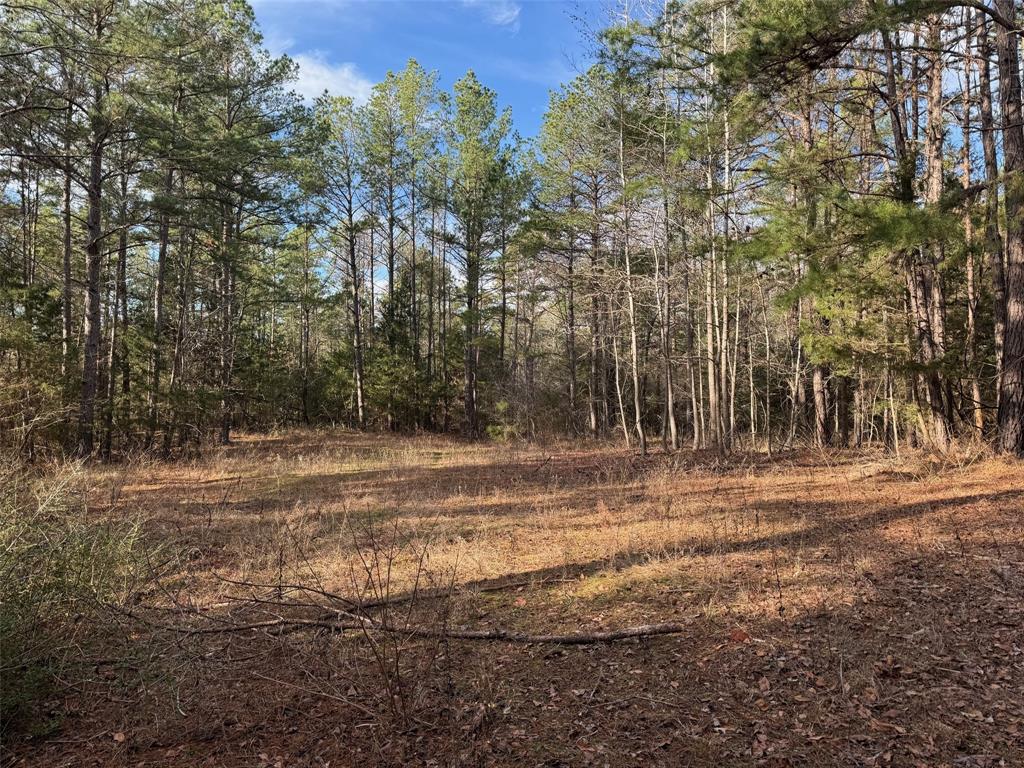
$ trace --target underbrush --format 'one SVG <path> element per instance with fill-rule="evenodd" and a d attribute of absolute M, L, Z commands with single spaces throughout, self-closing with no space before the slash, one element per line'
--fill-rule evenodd
<path fill-rule="evenodd" d="M 67 681 L 67 673 L 105 630 L 108 606 L 124 601 L 138 572 L 139 528 L 137 524 L 91 521 L 84 499 L 84 475 L 80 464 L 66 464 L 44 473 L 25 467 L 17 458 L 5 457 L 0 462 L 0 734 L 16 729 L 36 733 L 48 731 L 54 724 L 44 711 L 45 700 L 58 680 Z"/>

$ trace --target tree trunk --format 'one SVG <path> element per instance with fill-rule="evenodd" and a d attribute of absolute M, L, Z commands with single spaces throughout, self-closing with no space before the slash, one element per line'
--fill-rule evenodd
<path fill-rule="evenodd" d="M 351 307 L 353 326 L 353 372 L 355 389 L 357 422 L 360 427 L 365 427 L 365 410 L 362 323 L 359 288 L 360 272 L 357 257 L 357 250 L 356 225 L 353 205 L 350 197 L 348 203 L 347 215 L 348 237 L 348 266 L 350 274 L 351 290 Z"/>
<path fill-rule="evenodd" d="M 166 266 L 169 243 L 170 227 L 170 217 L 166 211 L 161 214 L 155 281 L 153 296 L 153 311 L 154 327 L 150 351 L 149 372 L 149 390 L 147 400 L 147 422 L 145 443 L 147 447 L 151 446 L 157 425 L 159 397 L 159 383 L 161 372 L 161 339 L 164 321 L 164 299 L 166 276 Z M 173 169 L 167 169 L 163 187 L 169 198 L 173 188 Z"/>
<path fill-rule="evenodd" d="M 627 315 L 629 324 L 630 354 L 634 419 L 641 455 L 647 456 L 647 439 L 642 417 L 640 377 L 640 363 L 638 345 L 634 291 L 628 233 L 629 223 L 627 213 L 625 226 L 624 247 L 624 259 L 626 274 Z"/>
<path fill-rule="evenodd" d="M 104 422 L 104 431 L 101 452 L 104 460 L 110 460 L 112 449 L 117 377 L 121 366 L 124 365 L 118 344 L 123 344 L 122 336 L 119 332 L 119 317 L 121 305 L 126 303 L 125 282 L 122 278 L 127 257 L 127 231 L 125 227 L 125 204 L 121 204 L 121 223 L 118 246 L 118 260 L 115 270 L 113 299 L 109 306 L 109 345 L 107 353 L 106 399 L 103 416 Z M 122 182 L 122 190 L 126 192 L 126 183 Z"/>
<path fill-rule="evenodd" d="M 600 317 L 598 271 L 600 244 L 600 234 L 598 226 L 600 211 L 598 180 L 593 178 L 594 191 L 591 203 L 591 214 L 593 218 L 590 236 L 591 243 L 590 256 L 591 273 L 590 280 L 591 299 L 590 308 L 590 353 L 588 379 L 588 422 L 591 436 L 596 439 L 600 433 L 600 422 L 598 412 L 598 392 Z"/>
<path fill-rule="evenodd" d="M 929 382 L 929 403 L 931 407 L 933 436 L 937 449 L 943 452 L 948 449 L 952 427 L 951 418 L 952 409 L 947 384 L 940 368 L 945 352 L 945 295 L 941 267 L 944 257 L 944 243 L 938 239 L 922 252 L 921 276 L 928 291 L 926 298 L 922 289 L 921 297 L 927 305 L 928 318 L 927 335 L 925 342 Z M 940 16 L 935 16 L 928 23 L 928 56 L 929 62 L 927 100 L 927 125 L 925 141 L 925 203 L 935 208 L 940 205 L 944 184 L 944 161 L 943 76 L 942 21 Z"/>
<path fill-rule="evenodd" d="M 978 438 L 982 435 L 984 426 L 981 389 L 979 380 L 977 342 L 977 311 L 978 303 L 976 281 L 977 270 L 974 237 L 974 227 L 970 209 L 966 208 L 963 217 L 964 236 L 967 248 L 967 257 L 965 266 L 967 298 L 966 359 L 967 371 L 970 387 L 969 422 L 973 427 Z M 965 190 L 971 187 L 970 123 L 972 102 L 970 73 L 973 56 L 971 50 L 969 29 L 971 14 L 965 10 L 963 16 L 963 26 L 968 32 L 965 45 L 968 57 L 965 66 L 962 100 L 961 146 L 961 183 Z"/>
<path fill-rule="evenodd" d="M 979 56 L 977 60 L 980 96 L 979 102 L 980 124 L 980 138 L 983 150 L 986 183 L 985 228 L 985 248 L 991 273 L 993 306 L 993 335 L 995 355 L 995 388 L 997 410 L 1001 385 L 1006 314 L 1005 281 L 1003 258 L 1003 245 L 999 227 L 999 205 L 998 184 L 999 174 L 995 135 L 996 130 L 993 115 L 990 59 L 991 55 L 987 17 L 980 9 L 978 15 Z"/>
<path fill-rule="evenodd" d="M 91 455 L 94 448 L 94 428 L 95 406 L 98 387 L 101 320 L 100 286 L 102 267 L 102 202 L 103 159 L 107 130 L 100 116 L 104 107 L 104 93 L 100 86 L 94 88 L 94 111 L 90 152 L 90 173 L 86 187 L 87 201 L 87 241 L 85 251 L 85 262 L 83 352 L 82 382 L 79 407 L 77 454 L 82 457 Z"/>
<path fill-rule="evenodd" d="M 625 411 L 625 407 L 620 372 L 621 368 L 618 344 L 618 328 L 612 330 L 612 344 L 614 363 L 614 378 L 620 423 L 622 428 L 624 441 L 628 450 L 631 446 L 630 431 Z"/>
<path fill-rule="evenodd" d="M 576 423 L 577 378 L 576 373 L 577 361 L 576 338 L 575 275 L 575 253 L 572 245 L 570 245 L 567 267 L 567 284 L 566 288 L 567 308 L 567 336 L 566 340 L 567 348 L 568 398 L 567 428 L 570 434 L 575 434 Z"/>
<path fill-rule="evenodd" d="M 1006 234 L 1005 239 L 1006 259 L 1005 282 L 1005 331 L 998 414 L 999 448 L 1003 453 L 1024 455 L 1024 111 L 1022 101 L 1017 33 L 997 25 L 996 44 L 1000 82 L 1000 100 L 1002 117 Z M 1014 25 L 1016 16 L 1014 0 L 996 0 L 996 9 Z"/>
<path fill-rule="evenodd" d="M 477 381 L 478 345 L 477 332 L 479 320 L 479 282 L 480 278 L 479 243 L 474 242 L 468 250 L 467 255 L 466 282 L 466 311 L 464 317 L 465 332 L 464 383 L 464 405 L 467 433 L 473 437 L 479 437 L 479 429 L 477 393 Z"/>
<path fill-rule="evenodd" d="M 72 179 L 70 168 L 70 109 L 65 123 L 64 156 L 63 161 L 66 166 L 63 171 L 63 199 L 62 282 L 62 327 L 61 374 L 64 391 L 66 391 L 70 368 L 72 337 L 72 221 L 71 201 Z"/>
<path fill-rule="evenodd" d="M 232 427 L 232 402 L 231 389 L 233 344 L 232 340 L 234 300 L 232 259 L 231 254 L 232 241 L 231 209 L 225 204 L 222 208 L 219 277 L 218 275 L 219 289 L 218 293 L 220 326 L 219 341 L 219 370 L 221 395 L 220 406 L 220 429 L 219 440 L 222 445 L 230 444 L 230 434 Z"/>
<path fill-rule="evenodd" d="M 812 386 L 814 409 L 815 433 L 815 443 L 819 448 L 828 446 L 830 442 L 828 415 L 828 399 L 826 383 L 826 371 L 824 366 L 815 364 L 812 371 Z"/>

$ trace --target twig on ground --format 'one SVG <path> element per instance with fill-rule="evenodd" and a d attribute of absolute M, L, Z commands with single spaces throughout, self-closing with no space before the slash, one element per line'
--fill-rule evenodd
<path fill-rule="evenodd" d="M 444 630 L 420 627 L 398 627 L 385 625 L 366 619 L 355 621 L 329 621 L 321 619 L 280 618 L 246 624 L 202 628 L 192 628 L 149 624 L 186 635 L 201 635 L 239 633 L 250 631 L 267 630 L 299 631 L 303 629 L 321 629 L 338 632 L 353 630 L 402 634 L 411 637 L 438 638 L 483 641 L 496 641 L 525 644 L 587 645 L 681 633 L 687 630 L 687 625 L 676 622 L 667 622 L 634 626 L 617 630 L 558 634 L 530 634 L 500 628 L 485 630 L 458 628 Z"/>

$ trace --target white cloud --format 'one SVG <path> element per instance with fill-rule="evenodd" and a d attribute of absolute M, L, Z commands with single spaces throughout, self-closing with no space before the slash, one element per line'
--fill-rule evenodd
<path fill-rule="evenodd" d="M 334 95 L 351 97 L 358 103 L 364 103 L 369 97 L 373 85 L 372 81 L 362 74 L 354 63 L 346 62 L 338 64 L 331 63 L 323 52 L 314 50 L 306 52 L 290 54 L 291 58 L 298 64 L 299 70 L 294 86 L 295 90 L 306 99 L 311 101 L 322 94 L 325 90 Z"/>
<path fill-rule="evenodd" d="M 517 33 L 520 28 L 519 17 L 522 9 L 520 4 L 514 0 L 462 0 L 463 6 L 479 8 L 487 22 L 494 25 L 508 27 L 513 33 Z"/>
<path fill-rule="evenodd" d="M 263 31 L 263 44 L 273 56 L 281 56 L 294 46 L 295 42 L 294 38 L 280 35 L 277 30 L 270 28 Z"/>

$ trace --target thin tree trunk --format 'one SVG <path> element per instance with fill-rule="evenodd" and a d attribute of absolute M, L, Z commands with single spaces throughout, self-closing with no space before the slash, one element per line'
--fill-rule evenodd
<path fill-rule="evenodd" d="M 577 380 L 576 370 L 577 366 L 575 287 L 575 256 L 574 247 L 570 245 L 567 267 L 567 352 L 568 398 L 567 430 L 574 435 L 576 428 Z"/>
<path fill-rule="evenodd" d="M 348 266 L 350 274 L 351 292 L 351 307 L 353 326 L 353 372 L 355 389 L 357 422 L 360 427 L 365 427 L 365 409 L 362 324 L 359 288 L 360 274 L 357 256 L 357 244 L 355 215 L 350 192 L 347 211 L 348 243 Z"/>
<path fill-rule="evenodd" d="M 642 418 L 640 378 L 640 362 L 639 358 L 634 295 L 630 250 L 628 240 L 628 213 L 625 226 L 626 232 L 624 239 L 624 257 L 626 281 L 627 314 L 629 325 L 630 353 L 634 418 L 641 455 L 647 456 L 647 440 Z"/>
<path fill-rule="evenodd" d="M 825 376 L 826 375 L 824 366 L 814 365 L 812 371 L 812 386 L 814 406 L 815 428 L 815 444 L 819 447 L 825 447 L 829 445 L 828 404 Z"/>
<path fill-rule="evenodd" d="M 1003 351 L 1003 362 L 998 411 L 999 449 L 1006 454 L 1024 455 L 1024 110 L 1022 100 L 1017 32 L 996 25 L 996 45 L 1000 83 L 1000 101 L 1002 117 L 1004 176 L 1004 198 L 1006 226 L 1005 244 L 1006 256 L 1005 283 L 1006 324 Z M 996 8 L 1011 24 L 1015 24 L 1016 12 L 1014 0 L 996 0 Z"/>
<path fill-rule="evenodd" d="M 161 215 L 155 281 L 153 295 L 153 313 L 154 325 L 150 351 L 149 372 L 149 390 L 147 400 L 147 422 L 145 442 L 146 447 L 151 447 L 158 420 L 159 394 L 159 386 L 161 371 L 161 340 L 164 322 L 164 300 L 166 277 L 166 266 L 169 247 L 170 225 L 170 215 L 165 211 Z M 173 189 L 173 169 L 167 169 L 164 181 L 164 190 L 169 198 Z"/>
<path fill-rule="evenodd" d="M 614 372 L 615 390 L 617 398 L 619 416 L 625 443 L 627 449 L 631 448 L 630 430 L 626 416 L 621 380 L 620 369 L 620 358 L 618 344 L 618 333 L 616 328 L 612 333 L 612 343 L 614 362 Z"/>
<path fill-rule="evenodd" d="M 600 245 L 599 219 L 600 207 L 598 181 L 595 177 L 593 181 L 594 193 L 591 202 L 593 219 L 590 236 L 591 241 L 590 258 L 591 271 L 590 282 L 591 297 L 590 310 L 590 353 L 588 386 L 589 390 L 588 407 L 588 420 L 591 436 L 596 439 L 600 433 L 598 410 L 598 387 L 600 322 L 598 269 Z"/>
<path fill-rule="evenodd" d="M 225 204 L 222 209 L 219 276 L 218 280 L 220 284 L 218 293 L 220 326 L 219 333 L 219 368 L 221 393 L 220 410 L 220 443 L 226 445 L 230 443 L 230 434 L 232 427 L 232 399 L 231 390 L 233 337 L 233 269 L 231 264 L 232 230 L 230 208 Z"/>
<path fill-rule="evenodd" d="M 477 404 L 477 376 L 478 346 L 477 331 L 478 327 L 480 266 L 478 249 L 481 245 L 474 240 L 467 253 L 466 284 L 466 308 L 464 324 L 466 334 L 464 364 L 465 368 L 464 379 L 464 406 L 467 432 L 473 437 L 479 437 L 479 428 Z"/>
<path fill-rule="evenodd" d="M 757 283 L 761 307 L 763 330 L 765 341 L 765 390 L 764 394 L 765 404 L 765 410 L 764 427 L 766 451 L 770 458 L 772 451 L 771 426 L 771 346 L 770 329 L 767 312 L 767 304 L 761 279 L 759 274 Z"/>
<path fill-rule="evenodd" d="M 65 123 L 63 189 L 62 291 L 62 336 L 61 359 L 61 376 L 65 389 L 70 374 L 71 350 L 73 330 L 72 323 L 72 222 L 71 200 L 72 178 L 70 168 L 71 159 L 70 154 L 70 108 Z"/>
<path fill-rule="evenodd" d="M 118 249 L 118 259 L 115 269 L 113 298 L 109 308 L 109 346 L 107 351 L 106 392 L 106 400 L 104 408 L 104 432 L 101 453 L 104 460 L 110 460 L 112 449 L 117 377 L 122 362 L 118 345 L 122 342 L 119 332 L 119 317 L 121 304 L 127 302 L 124 293 L 124 283 L 121 277 L 123 273 L 127 256 L 127 231 L 125 227 L 125 206 L 122 201 Z M 126 183 L 122 182 L 122 191 L 126 191 Z"/>
<path fill-rule="evenodd" d="M 95 408 L 98 385 L 101 320 L 100 286 L 102 267 L 102 204 L 103 158 L 108 128 L 103 124 L 101 116 L 104 107 L 105 95 L 100 85 L 94 88 L 94 111 L 90 151 L 90 172 L 86 189 L 87 199 L 87 241 L 85 251 L 85 270 L 83 327 L 83 362 L 78 424 L 78 455 L 84 457 L 92 454 L 94 447 L 94 428 Z"/>
<path fill-rule="evenodd" d="M 996 130 L 993 112 L 990 59 L 991 55 L 987 17 L 982 10 L 977 10 L 978 48 L 977 66 L 979 77 L 979 97 L 980 139 L 983 151 L 986 184 L 985 227 L 985 248 L 991 275 L 993 310 L 993 336 L 995 356 L 995 389 L 997 411 L 1001 386 L 1006 315 L 1005 281 L 1002 238 L 999 227 L 999 197 L 998 192 L 999 172 L 995 137 Z"/>
<path fill-rule="evenodd" d="M 705 332 L 707 377 L 708 423 L 710 430 L 710 443 L 719 452 L 723 451 L 722 436 L 722 425 L 718 387 L 717 356 L 715 346 L 715 306 L 714 297 L 715 279 L 717 270 L 714 245 L 712 241 L 710 262 L 705 264 Z M 709 204 L 709 225 L 711 221 Z M 714 233 L 712 224 L 712 239 Z"/>
<path fill-rule="evenodd" d="M 973 425 L 977 438 L 983 434 L 984 424 L 981 389 L 979 382 L 977 340 L 977 310 L 978 302 L 976 282 L 976 257 L 974 245 L 974 227 L 970 210 L 966 209 L 963 218 L 964 235 L 967 247 L 966 273 L 967 306 L 966 351 L 966 365 L 971 395 L 969 423 Z M 967 52 L 967 60 L 965 64 L 962 96 L 961 153 L 962 186 L 968 190 L 971 185 L 971 156 L 970 152 L 971 136 L 971 75 L 973 55 L 971 48 L 969 31 L 971 14 L 965 9 L 963 16 L 963 25 L 967 35 L 965 45 Z"/>
<path fill-rule="evenodd" d="M 171 449 L 175 428 L 180 416 L 177 394 L 179 390 L 184 369 L 185 342 L 187 327 L 190 296 L 192 257 L 188 247 L 189 241 L 188 228 L 182 224 L 179 235 L 178 258 L 180 287 L 178 293 L 178 312 L 168 386 L 168 398 L 171 408 L 171 412 L 166 431 L 163 438 L 163 454 L 168 456 Z"/>

